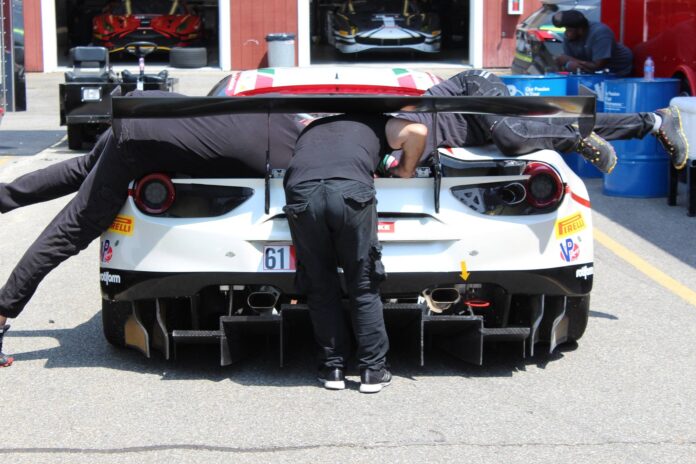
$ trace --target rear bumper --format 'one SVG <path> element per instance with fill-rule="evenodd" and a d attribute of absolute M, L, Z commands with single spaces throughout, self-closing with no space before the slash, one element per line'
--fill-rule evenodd
<path fill-rule="evenodd" d="M 549 269 L 520 271 L 492 271 L 472 272 L 465 282 L 458 273 L 452 272 L 433 273 L 417 272 L 408 273 L 396 272 L 389 273 L 387 278 L 380 288 L 383 297 L 398 296 L 416 296 L 424 289 L 439 286 L 449 286 L 457 284 L 473 284 L 494 285 L 500 287 L 510 294 L 538 294 L 575 296 L 590 294 L 593 283 L 593 263 Z M 244 273 L 225 272 L 169 273 L 141 272 L 101 268 L 100 273 L 101 290 L 104 297 L 111 300 L 135 301 L 144 299 L 189 297 L 196 294 L 206 287 L 222 285 L 273 285 L 286 295 L 298 295 L 294 285 L 294 272 Z"/>

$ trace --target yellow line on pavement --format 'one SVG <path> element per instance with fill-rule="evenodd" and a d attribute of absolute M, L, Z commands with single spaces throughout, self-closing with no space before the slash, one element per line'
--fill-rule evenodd
<path fill-rule="evenodd" d="M 658 269 L 607 235 L 594 227 L 594 238 L 601 244 L 656 282 L 672 292 L 676 294 L 694 306 L 696 306 L 696 292 Z"/>

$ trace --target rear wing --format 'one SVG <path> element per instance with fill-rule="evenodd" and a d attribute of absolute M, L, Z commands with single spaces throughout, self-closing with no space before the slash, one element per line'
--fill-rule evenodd
<path fill-rule="evenodd" d="M 321 95 L 301 96 L 274 95 L 270 96 L 225 97 L 173 97 L 169 98 L 147 97 L 112 97 L 112 114 L 114 119 L 133 118 L 184 118 L 236 113 L 265 113 L 269 115 L 273 113 L 341 113 L 366 114 L 420 112 L 436 114 L 441 113 L 486 114 L 530 118 L 556 119 L 560 118 L 576 120 L 583 138 L 589 135 L 595 123 L 595 97 L 578 96 L 570 97 L 512 97 L 506 96 L 492 97 L 456 96 L 374 96 L 352 95 L 328 96 Z M 441 174 L 438 152 L 436 148 L 433 153 L 434 195 L 435 211 L 439 213 Z M 265 211 L 270 212 L 270 130 L 266 152 Z M 434 127 L 431 133 L 434 138 L 437 131 L 437 117 L 433 117 Z"/>

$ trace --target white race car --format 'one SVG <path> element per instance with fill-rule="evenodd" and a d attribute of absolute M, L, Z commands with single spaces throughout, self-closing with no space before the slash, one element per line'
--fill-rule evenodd
<path fill-rule="evenodd" d="M 379 2 L 360 0 L 347 0 L 327 17 L 328 30 L 327 34 L 330 44 L 334 45 L 338 51 L 345 54 L 369 51 L 406 51 L 428 53 L 436 53 L 440 51 L 441 43 L 441 28 L 438 14 L 416 0 L 388 0 Z"/>
<path fill-rule="evenodd" d="M 381 286 L 387 320 L 409 320 L 413 329 L 414 343 L 421 347 L 420 364 L 424 364 L 423 341 L 426 337 L 461 358 L 481 365 L 485 340 L 520 342 L 524 354 L 533 354 L 536 342 L 548 343 L 550 352 L 560 343 L 578 340 L 586 329 L 593 278 L 593 245 L 590 203 L 585 185 L 554 151 L 544 150 L 513 158 L 503 156 L 492 146 L 440 149 L 431 165 L 419 167 L 414 179 L 377 178 L 379 233 L 388 278 Z M 115 345 L 136 347 L 149 356 L 153 347 L 171 358 L 178 343 L 219 342 L 222 365 L 228 364 L 239 358 L 244 337 L 259 330 L 278 335 L 281 365 L 288 318 L 307 309 L 293 285 L 295 263 L 289 228 L 284 213 L 283 171 L 272 167 L 266 178 L 173 178 L 155 173 L 133 182 L 132 192 L 117 219 L 101 239 L 101 287 L 103 295 L 103 325 L 106 338 Z M 413 97 L 440 80 L 428 73 L 395 69 L 281 68 L 238 72 L 214 87 L 212 95 L 258 99 L 259 107 L 283 98 L 262 97 L 264 93 L 362 94 L 343 98 L 353 100 L 378 95 L 416 99 L 433 108 L 442 102 Z M 541 97 L 495 97 L 504 105 L 514 99 L 526 99 L 517 109 L 545 99 Z M 574 103 L 588 101 L 587 97 L 556 97 L 564 104 L 546 107 L 568 109 Z M 590 117 L 586 105 L 577 117 Z M 490 98 L 479 101 L 490 106 Z"/>

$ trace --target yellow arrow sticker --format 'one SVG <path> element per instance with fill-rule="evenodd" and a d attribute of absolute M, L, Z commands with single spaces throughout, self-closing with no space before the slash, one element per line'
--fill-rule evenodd
<path fill-rule="evenodd" d="M 460 263 L 461 269 L 461 273 L 460 275 L 462 279 L 466 281 L 470 275 L 469 271 L 468 273 L 467 270 L 467 266 L 465 261 L 461 261 Z"/>

